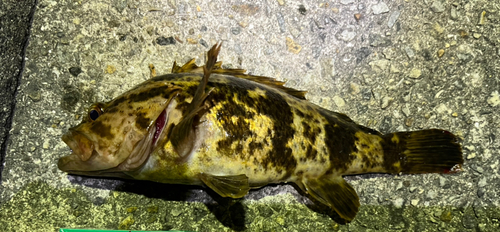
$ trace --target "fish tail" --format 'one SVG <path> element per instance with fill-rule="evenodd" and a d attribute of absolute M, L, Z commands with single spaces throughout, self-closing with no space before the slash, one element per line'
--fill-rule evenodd
<path fill-rule="evenodd" d="M 405 173 L 409 174 L 424 173 L 454 173 L 460 171 L 463 163 L 463 159 L 461 147 L 456 136 L 448 131 L 436 129 L 425 130 L 410 132 L 399 132 L 387 134 L 383 136 L 384 163 L 387 171 L 394 173 Z"/>

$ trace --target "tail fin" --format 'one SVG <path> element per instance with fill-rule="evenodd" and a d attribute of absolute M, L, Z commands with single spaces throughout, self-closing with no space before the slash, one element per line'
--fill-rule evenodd
<path fill-rule="evenodd" d="M 384 163 L 387 170 L 394 173 L 406 173 L 410 174 L 419 173 L 452 173 L 460 171 L 463 160 L 461 146 L 457 142 L 457 137 L 451 133 L 447 131 L 436 129 L 425 130 L 410 132 L 400 132 L 383 135 Z"/>

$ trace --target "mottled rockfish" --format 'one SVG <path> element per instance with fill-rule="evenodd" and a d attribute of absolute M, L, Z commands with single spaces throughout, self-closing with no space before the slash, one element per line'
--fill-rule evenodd
<path fill-rule="evenodd" d="M 216 45 L 208 52 L 206 65 L 200 67 L 192 60 L 181 67 L 174 63 L 171 74 L 154 77 L 107 103 L 96 103 L 91 106 L 81 124 L 70 129 L 61 139 L 73 150 L 71 154 L 59 159 L 58 166 L 62 171 L 79 175 L 120 177 L 169 183 L 207 186 L 223 197 L 240 198 L 246 195 L 251 188 L 258 188 L 270 183 L 293 182 L 312 199 L 333 209 L 345 220 L 351 221 L 358 211 L 359 199 L 354 189 L 343 179 L 343 175 L 371 173 L 450 173 L 459 171 L 463 162 L 461 147 L 452 133 L 438 129 L 382 134 L 377 131 L 357 124 L 345 115 L 324 109 L 305 100 L 305 92 L 283 87 L 284 83 L 271 78 L 245 74 L 245 70 L 235 69 L 223 69 L 217 59 L 220 45 Z"/>

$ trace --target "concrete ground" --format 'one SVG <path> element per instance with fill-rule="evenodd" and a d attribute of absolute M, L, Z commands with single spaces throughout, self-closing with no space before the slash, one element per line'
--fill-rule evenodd
<path fill-rule="evenodd" d="M 151 230 L 227 231 L 234 230 L 267 231 L 500 231 L 500 176 L 499 172 L 500 130 L 499 111 L 500 2 L 484 0 L 364 1 L 358 0 L 310 1 L 274 0 L 254 1 L 213 1 L 209 3 L 183 0 L 151 1 L 142 0 L 60 1 L 41 0 L 36 1 L 2 1 L 0 7 L 0 105 L 0 135 L 2 163 L 0 194 L 0 231 L 53 231 L 58 227 L 76 228 Z M 274 185 L 253 191 L 243 200 L 230 202 L 203 188 L 130 181 L 69 176 L 57 169 L 57 159 L 68 154 L 69 149 L 60 138 L 68 128 L 78 124 L 87 107 L 95 101 L 107 101 L 149 78 L 148 64 L 155 64 L 158 73 L 168 73 L 174 61 L 181 63 L 195 57 L 200 65 L 208 48 L 220 40 L 224 44 L 219 58 L 228 67 L 247 69 L 252 74 L 268 76 L 288 81 L 286 86 L 308 91 L 307 98 L 314 103 L 331 110 L 345 113 L 358 123 L 384 132 L 405 131 L 433 128 L 446 129 L 460 136 L 464 151 L 464 171 L 457 174 L 392 175 L 361 175 L 346 178 L 360 196 L 361 208 L 353 223 L 345 224 L 313 204 L 289 185 Z"/>

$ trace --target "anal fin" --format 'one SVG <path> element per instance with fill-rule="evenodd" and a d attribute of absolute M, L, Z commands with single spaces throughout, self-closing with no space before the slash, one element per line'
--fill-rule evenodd
<path fill-rule="evenodd" d="M 217 176 L 203 173 L 199 175 L 203 183 L 223 197 L 240 198 L 246 195 L 250 189 L 247 176 L 243 174 L 239 175 L 225 176 Z"/>
<path fill-rule="evenodd" d="M 339 216 L 348 221 L 352 221 L 357 213 L 360 205 L 358 196 L 354 189 L 340 176 L 334 177 L 324 176 L 320 178 L 310 179 L 305 179 L 301 182 L 305 188 L 304 190 L 313 198 L 331 208 L 337 212 Z"/>

